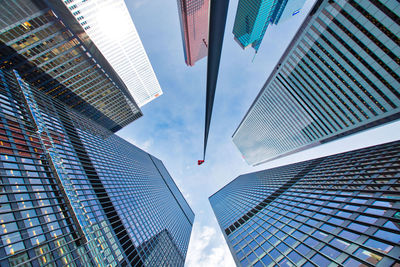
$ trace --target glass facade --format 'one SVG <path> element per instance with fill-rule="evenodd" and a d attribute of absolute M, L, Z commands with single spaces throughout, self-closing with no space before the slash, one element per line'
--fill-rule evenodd
<path fill-rule="evenodd" d="M 208 52 L 209 10 L 209 0 L 177 0 L 178 6 L 178 11 L 181 25 L 181 29 L 185 61 L 187 65 L 192 66 L 199 60 L 206 56 Z"/>
<path fill-rule="evenodd" d="M 283 21 L 289 17 L 297 14 L 305 2 L 305 0 L 239 0 L 233 30 L 234 38 L 243 49 L 251 45 L 257 52 L 262 41 L 269 24 L 271 23 L 278 24 L 279 21 Z"/>
<path fill-rule="evenodd" d="M 233 136 L 233 140 L 247 162 L 254 165 L 348 135 L 399 118 L 400 92 L 400 78 L 398 73 L 400 49 L 398 36 L 400 32 L 399 17 L 400 3 L 394 1 L 339 0 L 335 1 L 317 1 L 247 113 Z"/>
<path fill-rule="evenodd" d="M 158 81 L 129 12 L 123 0 L 62 0 L 68 9 L 82 27 L 110 64 L 120 77 L 132 95 L 139 107 L 141 107 L 163 94 Z"/>
<path fill-rule="evenodd" d="M 15 68 L 25 80 L 35 85 L 38 89 L 70 106 L 114 132 L 140 117 L 142 113 L 124 84 L 107 61 L 86 34 L 79 24 L 61 1 L 8 1 L 2 0 L 0 4 L 0 68 Z"/>
<path fill-rule="evenodd" d="M 400 174 L 400 141 L 389 143 L 280 167 L 239 176 L 209 198 L 210 202 L 232 254 L 238 266 L 397 266 L 400 262 L 400 198 L 399 194 Z"/>
<path fill-rule="evenodd" d="M 71 109 L 60 101 L 51 98 L 22 79 L 16 70 L 1 70 L 1 103 L 2 137 L 0 145 L 2 173 L 1 180 L 1 223 L 0 266 L 14 266 L 16 262 L 29 266 L 43 265 L 43 261 L 53 265 L 66 264 L 81 266 L 99 265 L 104 266 L 126 265 L 131 266 L 154 266 L 154 261 L 161 261 L 170 266 L 183 266 L 185 259 L 194 218 L 193 213 L 161 161 L 120 138 L 94 121 Z"/>

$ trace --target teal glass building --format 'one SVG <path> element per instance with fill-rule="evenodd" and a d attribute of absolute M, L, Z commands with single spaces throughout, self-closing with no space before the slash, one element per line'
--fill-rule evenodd
<path fill-rule="evenodd" d="M 398 193 L 400 181 L 400 140 L 362 149 L 252 173 L 241 175 L 225 186 L 209 198 L 213 210 L 237 266 L 350 266 L 398 266 L 400 262 L 400 197 Z"/>
<path fill-rule="evenodd" d="M 278 22 L 283 21 L 298 13 L 304 4 L 306 0 L 239 0 L 233 30 L 234 38 L 243 49 L 244 49 L 251 45 L 257 53 L 269 24 L 278 24 Z"/>
<path fill-rule="evenodd" d="M 372 1 L 368 0 L 326 1 L 317 1 L 287 49 L 281 58 L 233 135 L 233 141 L 248 164 L 255 165 L 351 134 L 398 119 L 400 115 L 400 78 L 398 70 L 400 62 L 399 21 L 400 2 L 394 1 Z"/>

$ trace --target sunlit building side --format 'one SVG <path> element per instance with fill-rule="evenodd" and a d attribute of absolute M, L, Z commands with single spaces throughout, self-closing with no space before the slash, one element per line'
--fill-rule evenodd
<path fill-rule="evenodd" d="M 77 21 L 82 27 L 120 77 L 125 84 L 135 100 L 137 104 L 141 107 L 159 96 L 163 93 L 135 26 L 133 22 L 124 0 L 65 0 L 63 1 Z"/>
<path fill-rule="evenodd" d="M 354 0 L 348 1 L 320 1 L 316 3 L 269 77 L 233 135 L 233 141 L 249 165 L 255 165 L 352 134 L 398 119 L 400 115 L 400 76 L 398 70 L 400 66 L 400 45 L 398 37 L 400 26 L 397 12 L 400 8 L 400 2 L 386 1 Z"/>

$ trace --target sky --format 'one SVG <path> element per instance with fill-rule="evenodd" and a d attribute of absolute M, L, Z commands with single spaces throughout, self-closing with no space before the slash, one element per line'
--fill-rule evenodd
<path fill-rule="evenodd" d="M 197 160 L 202 158 L 204 126 L 206 69 L 206 58 L 196 62 L 194 67 L 185 66 L 177 4 L 176 0 L 125 0 L 162 89 L 163 95 L 142 107 L 143 117 L 135 121 L 121 130 L 117 134 L 156 157 L 161 159 L 196 215 L 185 266 L 191 267 L 196 266 L 235 266 L 234 262 L 219 227 L 208 200 L 210 196 L 239 175 L 265 169 L 396 140 L 400 132 L 400 122 L 393 123 L 344 138 L 255 167 L 247 165 L 232 141 L 231 136 L 240 122 L 279 59 L 315 0 L 308 0 L 300 13 L 289 20 L 269 28 L 255 58 L 253 49 L 242 50 L 233 39 L 232 29 L 238 0 L 230 0 L 219 74 L 207 150 L 206 161 L 203 165 L 197 167 Z"/>

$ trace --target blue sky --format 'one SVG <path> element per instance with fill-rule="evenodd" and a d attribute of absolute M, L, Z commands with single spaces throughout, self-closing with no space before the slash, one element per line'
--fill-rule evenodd
<path fill-rule="evenodd" d="M 232 28 L 238 0 L 231 0 L 229 10 L 219 76 L 205 164 L 197 167 L 197 160 L 202 158 L 204 126 L 206 66 L 206 59 L 197 62 L 194 67 L 187 67 L 184 60 L 177 6 L 176 0 L 125 0 L 163 91 L 163 95 L 142 108 L 144 116 L 118 132 L 120 136 L 162 160 L 194 211 L 196 216 L 185 266 L 235 266 L 208 201 L 208 197 L 233 179 L 242 174 L 304 160 L 341 152 L 398 139 L 400 123 L 394 123 L 308 150 L 256 167 L 247 166 L 231 140 L 231 136 L 277 62 L 314 1 L 308 0 L 301 12 L 290 20 L 269 28 L 258 53 L 253 62 L 254 50 L 250 49 L 243 51 L 233 39 Z"/>

